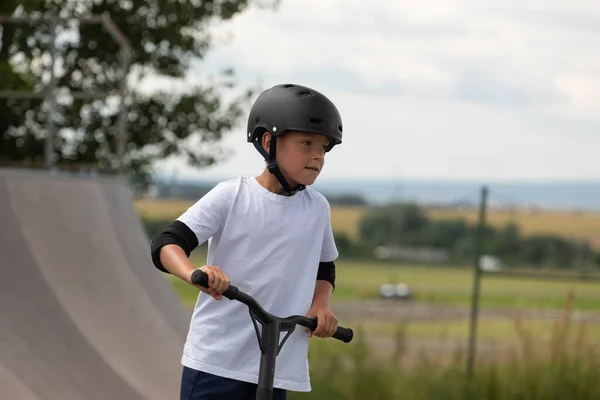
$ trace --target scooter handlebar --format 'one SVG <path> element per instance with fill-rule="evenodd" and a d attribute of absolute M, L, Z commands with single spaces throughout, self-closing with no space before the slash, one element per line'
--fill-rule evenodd
<path fill-rule="evenodd" d="M 231 300 L 237 300 L 245 304 L 252 309 L 255 313 L 275 318 L 262 308 L 254 298 L 247 294 L 241 291 L 235 286 L 230 284 L 227 290 L 221 294 Z M 316 318 L 309 318 L 299 315 L 283 318 L 279 318 L 280 320 L 304 326 L 313 331 L 317 328 L 318 323 Z M 191 275 L 191 283 L 207 288 L 209 285 L 208 276 L 203 270 L 197 269 Z M 332 337 L 347 343 L 353 339 L 353 331 L 349 328 L 338 326 L 336 331 Z"/>

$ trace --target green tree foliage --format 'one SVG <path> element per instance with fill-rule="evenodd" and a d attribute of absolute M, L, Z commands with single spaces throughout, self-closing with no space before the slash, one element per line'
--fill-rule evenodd
<path fill-rule="evenodd" d="M 182 155 L 190 165 L 201 167 L 216 163 L 225 158 L 227 153 L 218 142 L 241 120 L 245 108 L 257 88 L 241 88 L 236 84 L 234 70 L 228 69 L 216 77 L 203 76 L 200 84 L 187 87 L 185 93 L 161 92 L 148 95 L 141 88 L 131 85 L 127 98 L 126 170 L 141 182 L 146 182 L 153 161 Z M 230 19 L 254 4 L 251 0 L 185 1 L 97 0 L 91 1 L 47 0 L 3 0 L 0 5 L 0 14 L 40 16 L 51 12 L 62 17 L 85 16 L 108 13 L 132 45 L 131 66 L 128 78 L 142 78 L 150 74 L 171 79 L 182 79 L 188 74 L 193 61 L 202 60 L 215 45 L 209 30 L 213 24 Z M 116 165 L 117 97 L 94 101 L 74 99 L 68 95 L 69 91 L 104 92 L 118 89 L 121 73 L 119 46 L 100 24 L 77 24 L 64 22 L 58 25 L 57 57 L 58 87 L 67 93 L 60 98 L 54 118 L 58 132 L 55 149 L 56 163 L 88 163 L 100 168 L 112 168 Z M 0 89 L 41 89 L 45 83 L 44 72 L 48 67 L 48 23 L 28 24 L 3 24 L 0 57 Z M 8 100 L 0 98 L 0 132 L 3 136 L 0 158 L 2 162 L 43 162 L 43 142 L 46 132 L 47 111 L 43 101 Z M 276 6 L 277 0 L 259 2 L 258 7 Z"/>
<path fill-rule="evenodd" d="M 447 250 L 452 251 L 458 245 L 460 240 L 468 236 L 470 231 L 468 226 L 465 220 L 455 219 L 453 220 L 429 221 L 424 227 L 421 233 L 423 242 L 430 246 L 443 248 Z"/>
<path fill-rule="evenodd" d="M 378 246 L 417 246 L 434 247 L 448 251 L 455 260 L 471 260 L 475 253 L 476 237 L 477 231 L 476 226 L 470 225 L 464 220 L 459 219 L 443 220 L 430 220 L 416 204 L 396 204 L 391 206 L 373 209 L 366 213 L 360 223 L 359 231 L 362 250 L 367 243 L 371 250 Z M 485 226 L 483 237 L 483 253 L 496 255 L 510 265 L 521 265 L 557 268 L 571 268 L 577 264 L 584 265 L 600 264 L 595 253 L 589 244 L 549 235 L 522 236 L 517 225 L 512 222 L 502 227 Z M 351 246 L 346 237 L 343 244 L 346 248 Z"/>
<path fill-rule="evenodd" d="M 359 195 L 348 194 L 346 195 L 330 195 L 326 196 L 331 206 L 367 206 L 367 201 L 363 197 Z"/>
<path fill-rule="evenodd" d="M 394 204 L 389 206 L 371 210 L 360 222 L 359 230 L 360 238 L 374 246 L 394 244 L 418 244 L 420 241 L 420 234 L 428 222 L 427 218 L 416 204 Z"/>

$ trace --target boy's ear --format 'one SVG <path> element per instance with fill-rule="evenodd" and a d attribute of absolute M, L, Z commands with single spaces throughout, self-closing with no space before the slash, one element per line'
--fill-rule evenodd
<path fill-rule="evenodd" d="M 271 134 L 267 131 L 266 130 L 261 139 L 261 144 L 263 148 L 266 152 L 270 152 Z"/>

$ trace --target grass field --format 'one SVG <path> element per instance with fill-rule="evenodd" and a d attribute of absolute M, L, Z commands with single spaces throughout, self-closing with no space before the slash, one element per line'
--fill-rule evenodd
<path fill-rule="evenodd" d="M 309 393 L 290 393 L 289 399 L 353 400 L 358 399 L 460 400 L 493 399 L 497 400 L 552 399 L 593 400 L 600 394 L 597 376 L 600 371 L 597 354 L 600 349 L 600 283 L 541 281 L 520 281 L 488 277 L 483 283 L 479 321 L 477 327 L 477 346 L 475 375 L 471 377 L 464 375 L 469 333 L 469 300 L 472 284 L 472 274 L 468 268 L 448 268 L 394 265 L 378 263 L 371 264 L 339 260 L 336 286 L 331 307 L 341 325 L 354 329 L 355 338 L 349 345 L 332 339 L 312 338 L 309 350 L 313 391 Z M 416 297 L 409 301 L 377 300 L 379 284 L 388 283 L 409 283 Z M 191 309 L 198 295 L 197 289 L 173 277 L 169 278 L 184 304 Z M 199 267 L 205 263 L 204 253 L 197 251 L 192 254 L 192 262 Z"/>
<path fill-rule="evenodd" d="M 135 202 L 136 209 L 141 217 L 149 218 L 158 220 L 167 219 L 174 219 L 180 215 L 193 204 L 193 201 L 172 199 L 165 200 L 157 199 L 140 199 Z"/>
<path fill-rule="evenodd" d="M 413 301 L 433 305 L 446 305 L 466 307 L 470 304 L 473 281 L 471 268 L 422 266 L 412 266 L 378 263 L 370 264 L 362 262 L 344 261 L 339 260 L 337 264 L 336 290 L 333 297 L 337 303 L 352 302 L 359 300 L 374 300 L 379 298 L 379 286 L 385 283 L 407 283 L 414 293 Z M 600 311 L 600 280 L 590 282 L 584 281 L 544 281 L 525 279 L 520 280 L 490 276 L 482 280 L 480 300 L 482 309 L 543 310 L 561 310 L 570 293 L 574 294 L 573 311 Z M 186 305 L 192 306 L 196 295 L 195 289 L 183 283 L 175 282 L 176 287 Z M 200 267 L 206 261 L 201 253 L 192 253 L 192 262 Z"/>
<path fill-rule="evenodd" d="M 487 216 L 487 222 L 494 227 L 503 226 L 511 221 L 517 223 L 523 235 L 540 234 L 554 234 L 570 238 L 587 240 L 596 248 L 600 248 L 600 213 L 586 212 L 541 211 L 523 210 L 501 210 L 489 209 Z M 194 203 L 192 201 L 140 199 L 135 204 L 140 216 L 156 219 L 174 219 Z M 358 225 L 367 208 L 362 207 L 332 207 L 332 226 L 335 231 L 347 233 L 351 238 L 356 238 L 358 230 Z M 461 218 L 475 224 L 477 217 L 477 210 L 473 210 L 431 208 L 425 210 L 427 215 L 433 219 L 448 219 Z"/>
<path fill-rule="evenodd" d="M 377 264 L 373 265 L 357 262 L 339 261 L 332 309 L 342 324 L 356 328 L 362 326 L 368 341 L 377 343 L 384 353 L 394 336 L 401 330 L 410 345 L 415 349 L 444 347 L 446 353 L 457 346 L 466 344 L 469 331 L 469 305 L 472 287 L 472 274 L 468 268 L 444 268 Z M 519 281 L 506 278 L 489 278 L 484 280 L 482 288 L 478 337 L 481 342 L 502 346 L 514 346 L 518 344 L 524 331 L 541 340 L 549 340 L 558 321 L 562 319 L 565 307 L 569 303 L 569 311 L 574 317 L 584 312 L 595 317 L 591 324 L 585 323 L 586 334 L 593 338 L 600 338 L 600 283 L 543 281 Z M 407 283 L 415 293 L 414 300 L 406 302 L 378 299 L 378 290 L 381 283 Z M 185 305 L 192 309 L 198 293 L 196 289 L 177 279 L 170 279 Z M 203 254 L 192 254 L 192 262 L 200 267 L 204 262 Z"/>

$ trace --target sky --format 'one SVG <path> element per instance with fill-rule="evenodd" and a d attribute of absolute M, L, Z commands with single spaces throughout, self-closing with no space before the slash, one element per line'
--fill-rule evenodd
<path fill-rule="evenodd" d="M 600 180 L 600 1 L 512 0 L 421 0 L 417 2 L 401 0 L 283 0 L 277 10 L 251 8 L 231 21 L 220 23 L 212 32 L 219 41 L 206 59 L 196 64 L 190 74 L 190 81 L 230 66 L 234 68 L 240 85 L 260 85 L 265 89 L 278 83 L 295 83 L 311 87 L 325 94 L 337 105 L 344 123 L 344 142 L 328 154 L 319 180 L 390 179 L 467 181 L 472 180 L 511 181 Z M 242 175 L 256 175 L 262 172 L 265 163 L 252 145 L 245 141 L 245 119 L 222 143 L 232 152 L 227 160 L 216 166 L 199 170 L 171 161 L 159 165 L 159 172 L 200 179 L 227 179 Z M 161 82 L 156 80 L 149 85 L 161 86 Z"/>

